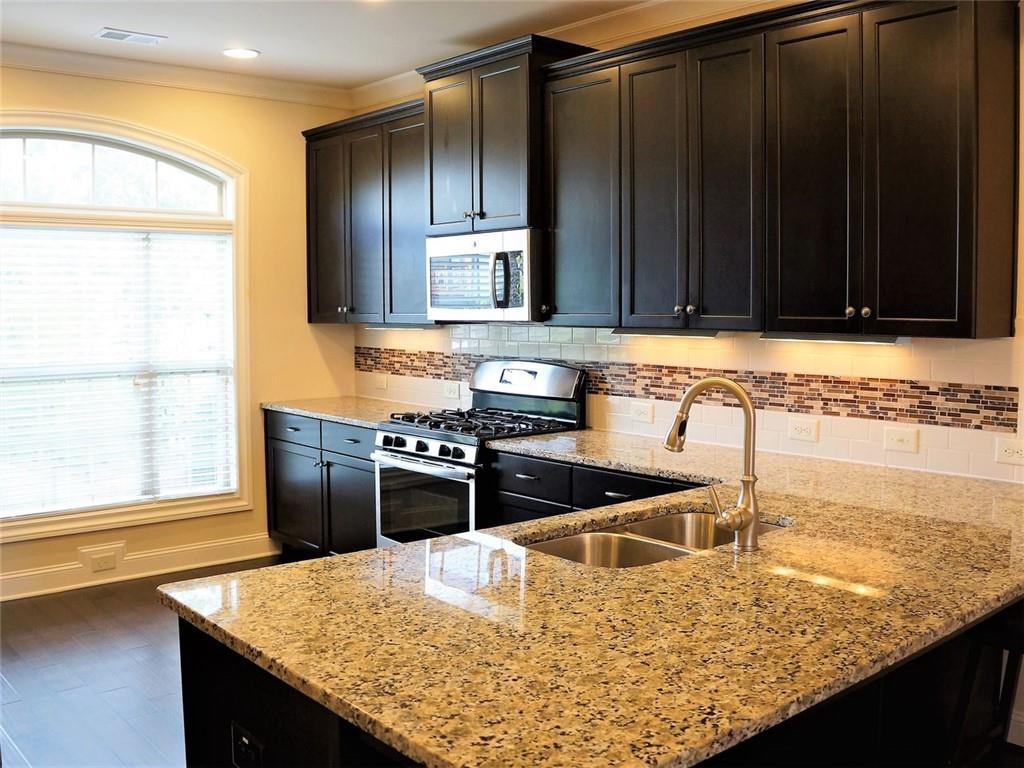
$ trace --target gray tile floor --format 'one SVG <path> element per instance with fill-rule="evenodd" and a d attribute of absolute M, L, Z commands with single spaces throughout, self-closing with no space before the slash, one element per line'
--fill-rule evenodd
<path fill-rule="evenodd" d="M 184 752 L 176 616 L 157 602 L 155 586 L 169 581 L 272 564 L 274 560 L 258 560 L 153 577 L 0 604 L 0 751 L 4 768 L 56 766 L 184 766 Z"/>

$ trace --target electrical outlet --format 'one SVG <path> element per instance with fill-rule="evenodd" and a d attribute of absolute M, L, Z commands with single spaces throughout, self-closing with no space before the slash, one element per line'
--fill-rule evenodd
<path fill-rule="evenodd" d="M 654 408 L 652 403 L 648 402 L 636 402 L 631 404 L 630 409 L 630 415 L 632 420 L 636 422 L 653 423 L 654 413 Z"/>
<path fill-rule="evenodd" d="M 884 429 L 884 446 L 885 450 L 901 452 L 914 453 L 918 453 L 919 437 L 919 431 L 915 428 L 897 428 L 892 427 Z"/>
<path fill-rule="evenodd" d="M 1007 438 L 1001 438 L 996 440 L 996 456 L 995 461 L 998 463 L 1024 466 L 1024 440 L 1014 440 Z"/>
<path fill-rule="evenodd" d="M 795 440 L 811 442 L 819 442 L 820 424 L 819 419 L 811 418 L 791 417 L 788 421 L 788 427 L 787 434 L 788 438 Z"/>
<path fill-rule="evenodd" d="M 449 381 L 444 383 L 444 395 L 446 398 L 457 399 L 460 397 L 460 386 L 459 382 L 453 382 Z"/>
<path fill-rule="evenodd" d="M 92 573 L 111 570 L 115 570 L 117 566 L 117 558 L 115 552 L 111 551 L 98 554 L 92 555 L 90 560 Z"/>
<path fill-rule="evenodd" d="M 388 387 L 388 379 L 387 374 L 375 374 L 373 378 L 373 385 L 375 389 L 380 390 L 386 390 Z"/>

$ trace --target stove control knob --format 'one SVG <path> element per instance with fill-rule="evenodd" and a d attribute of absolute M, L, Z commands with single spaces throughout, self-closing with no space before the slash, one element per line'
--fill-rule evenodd
<path fill-rule="evenodd" d="M 465 453 L 463 449 L 458 447 L 452 449 L 451 457 L 454 459 L 460 460 L 465 458 Z"/>
<path fill-rule="evenodd" d="M 415 445 L 415 452 L 428 452 L 428 447 L 427 443 L 422 440 L 418 440 Z"/>
<path fill-rule="evenodd" d="M 399 436 L 395 436 L 393 444 L 395 448 L 403 448 L 406 446 L 406 442 L 405 438 Z"/>
<path fill-rule="evenodd" d="M 441 457 L 450 457 L 452 454 L 452 449 L 447 445 L 441 444 L 438 449 L 438 455 Z"/>
<path fill-rule="evenodd" d="M 394 440 L 393 436 L 389 435 L 384 435 L 382 438 L 382 445 L 385 447 L 390 447 L 394 444 Z"/>

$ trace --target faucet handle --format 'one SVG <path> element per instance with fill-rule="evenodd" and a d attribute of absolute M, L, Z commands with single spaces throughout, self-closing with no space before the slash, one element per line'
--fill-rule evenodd
<path fill-rule="evenodd" d="M 707 488 L 709 495 L 710 502 L 716 517 L 720 517 L 722 514 L 722 507 L 720 499 L 717 493 L 716 489 L 713 485 L 709 485 Z"/>

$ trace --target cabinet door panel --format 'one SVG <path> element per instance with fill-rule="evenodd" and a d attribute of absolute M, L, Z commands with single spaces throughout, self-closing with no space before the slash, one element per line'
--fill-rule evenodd
<path fill-rule="evenodd" d="M 619 106 L 618 69 L 611 68 L 546 84 L 547 160 L 551 225 L 551 322 L 565 325 L 618 326 L 620 317 L 619 175 Z"/>
<path fill-rule="evenodd" d="M 474 96 L 474 147 L 476 152 L 474 182 L 474 210 L 479 213 L 472 224 L 475 231 L 522 227 L 527 225 L 528 153 L 529 128 L 528 117 L 528 96 L 529 80 L 528 57 L 524 55 L 473 70 Z"/>
<path fill-rule="evenodd" d="M 770 330 L 833 333 L 851 333 L 860 331 L 860 311 L 847 318 L 847 306 L 860 310 L 862 196 L 860 15 L 852 15 L 771 32 L 766 38 L 767 232 L 766 286 L 766 327 Z"/>
<path fill-rule="evenodd" d="M 332 553 L 343 553 L 376 547 L 375 475 L 373 462 L 324 452 L 326 517 L 328 533 L 328 550 Z"/>
<path fill-rule="evenodd" d="M 350 288 L 348 322 L 383 322 L 383 173 L 381 128 L 375 127 L 344 135 L 346 169 L 346 250 Z"/>
<path fill-rule="evenodd" d="M 969 335 L 971 327 L 973 216 L 968 213 L 973 205 L 973 58 L 974 10 L 972 4 L 944 3 L 915 3 L 884 8 L 864 14 L 865 180 L 865 305 L 872 313 L 864 323 L 865 330 L 877 333 L 956 336 Z"/>
<path fill-rule="evenodd" d="M 270 439 L 266 441 L 267 451 L 268 527 L 272 538 L 294 547 L 320 553 L 323 548 L 323 520 L 321 500 L 322 481 L 319 450 Z"/>
<path fill-rule="evenodd" d="M 385 321 L 391 323 L 427 323 L 426 303 L 425 231 L 426 227 L 424 173 L 424 118 L 419 115 L 385 124 L 384 131 L 386 157 L 385 200 Z"/>
<path fill-rule="evenodd" d="M 688 318 L 691 328 L 760 330 L 763 312 L 763 43 L 760 35 L 692 49 L 687 52 L 690 228 L 689 235 L 689 302 L 697 310 Z"/>
<path fill-rule="evenodd" d="M 340 136 L 311 143 L 307 149 L 307 238 L 308 322 L 344 322 L 345 317 L 340 308 L 347 303 L 347 288 L 344 257 L 344 188 L 343 151 Z"/>
<path fill-rule="evenodd" d="M 685 314 L 676 314 L 675 307 L 686 303 L 687 292 L 685 58 L 681 53 L 623 66 L 621 70 L 622 98 L 622 325 L 634 327 L 681 327 L 685 325 Z"/>
<path fill-rule="evenodd" d="M 469 71 L 427 83 L 425 97 L 426 123 L 427 228 L 430 235 L 447 234 L 472 231 L 472 219 L 463 215 L 473 210 L 473 181 L 472 74 Z"/>

